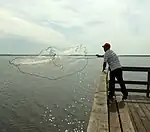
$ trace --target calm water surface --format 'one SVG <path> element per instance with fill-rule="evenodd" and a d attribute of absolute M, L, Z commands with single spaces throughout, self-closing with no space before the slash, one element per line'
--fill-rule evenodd
<path fill-rule="evenodd" d="M 98 83 L 102 65 L 102 59 L 96 58 L 94 57 L 88 60 L 88 64 L 86 68 L 81 72 L 77 72 L 76 74 L 57 80 L 50 80 L 38 77 L 23 74 L 19 72 L 17 68 L 9 64 L 8 61 L 12 59 L 12 57 L 0 57 L 0 63 L 1 61 L 0 68 L 1 72 L 0 77 L 0 129 L 1 132 L 86 132 L 86 130 L 92 105 L 93 94 Z M 23 71 L 48 77 L 48 78 L 52 78 L 61 76 L 65 76 L 69 74 L 74 73 L 82 68 L 86 64 L 86 60 L 73 58 L 71 59 L 64 59 L 64 58 L 56 63 L 65 66 L 62 70 L 60 68 L 49 63 L 46 63 L 31 65 L 20 66 Z M 120 59 L 124 66 L 150 66 L 149 58 L 125 58 L 125 57 Z M 124 76 L 126 80 L 146 80 L 146 74 L 132 73 L 125 73 Z"/>

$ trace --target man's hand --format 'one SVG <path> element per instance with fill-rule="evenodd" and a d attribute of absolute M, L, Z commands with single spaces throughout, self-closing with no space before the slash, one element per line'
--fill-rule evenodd
<path fill-rule="evenodd" d="M 106 69 L 102 69 L 102 72 L 106 71 L 104 70 Z"/>
<path fill-rule="evenodd" d="M 95 55 L 98 57 L 100 57 L 100 55 L 98 54 Z"/>
<path fill-rule="evenodd" d="M 103 71 L 101 72 L 106 74 L 107 72 L 105 70 L 101 70 Z"/>

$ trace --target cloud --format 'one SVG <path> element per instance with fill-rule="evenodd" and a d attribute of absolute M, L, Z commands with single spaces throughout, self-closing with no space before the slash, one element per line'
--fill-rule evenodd
<path fill-rule="evenodd" d="M 63 42 L 67 43 L 67 41 L 64 35 L 57 31 L 56 31 L 49 27 L 49 28 L 44 27 L 39 25 L 34 22 L 27 20 L 19 18 L 15 13 L 11 11 L 11 12 L 5 9 L 0 8 L 0 19 L 1 23 L 0 25 L 0 29 L 2 36 L 7 36 L 9 34 L 10 37 L 10 34 L 26 38 L 27 39 L 37 41 L 38 43 L 49 44 L 53 45 L 58 43 Z"/>
<path fill-rule="evenodd" d="M 92 53 L 99 52 L 103 53 L 102 49 L 99 50 L 97 47 L 101 48 L 101 44 L 107 41 L 108 42 L 112 43 L 112 47 L 119 53 L 143 53 L 148 52 L 147 48 L 144 48 L 143 44 L 149 47 L 149 41 L 150 25 L 149 7 L 150 1 L 146 0 L 142 2 L 139 0 L 110 0 L 93 0 L 84 0 L 80 1 L 72 0 L 31 0 L 33 1 L 28 0 L 24 1 L 24 0 L 7 0 L 3 1 L 0 1 L 0 18 L 2 21 L 0 28 L 1 32 L 7 33 L 23 37 L 43 43 L 52 43 L 58 47 L 62 46 L 64 47 L 69 46 L 75 44 L 83 44 L 87 46 L 89 52 Z M 2 34 L 1 37 L 5 37 Z M 136 50 L 133 48 L 136 47 Z"/>

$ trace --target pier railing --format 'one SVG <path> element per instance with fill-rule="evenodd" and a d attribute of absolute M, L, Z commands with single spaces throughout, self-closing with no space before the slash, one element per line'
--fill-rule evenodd
<path fill-rule="evenodd" d="M 145 81 L 128 81 L 124 80 L 125 84 L 141 85 L 143 85 L 147 86 L 147 88 L 146 89 L 140 88 L 129 88 L 127 87 L 128 92 L 135 92 L 142 93 L 146 93 L 146 96 L 149 97 L 150 91 L 150 67 L 122 67 L 123 71 L 136 72 L 146 72 L 147 74 L 147 80 Z M 121 91 L 121 89 L 119 88 L 115 88 L 115 91 Z M 118 83 L 118 81 L 114 82 L 117 83 Z"/>

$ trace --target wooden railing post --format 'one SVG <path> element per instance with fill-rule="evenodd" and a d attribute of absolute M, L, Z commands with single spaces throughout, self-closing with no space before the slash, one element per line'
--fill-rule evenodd
<path fill-rule="evenodd" d="M 148 77 L 147 81 L 148 79 L 147 90 L 147 96 L 149 99 L 150 87 L 150 71 L 148 71 Z"/>

